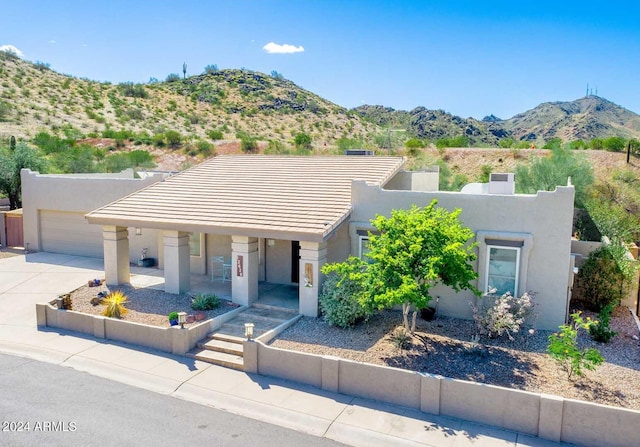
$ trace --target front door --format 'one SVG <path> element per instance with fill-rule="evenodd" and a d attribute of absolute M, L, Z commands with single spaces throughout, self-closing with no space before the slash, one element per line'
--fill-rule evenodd
<path fill-rule="evenodd" d="M 291 241 L 291 262 L 292 260 L 291 269 L 291 283 L 299 283 L 299 272 L 300 246 L 299 241 Z"/>

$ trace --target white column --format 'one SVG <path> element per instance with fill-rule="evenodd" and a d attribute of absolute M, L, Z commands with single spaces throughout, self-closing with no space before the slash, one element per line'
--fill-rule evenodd
<path fill-rule="evenodd" d="M 258 299 L 258 284 L 259 276 L 258 253 L 258 239 L 254 237 L 236 236 L 232 236 L 232 264 L 231 268 L 232 288 L 232 302 L 242 305 L 250 305 Z"/>
<path fill-rule="evenodd" d="M 127 227 L 113 226 L 103 226 L 104 265 L 105 273 L 105 280 L 108 285 L 118 285 L 130 283 L 129 247 L 128 232 Z"/>
<path fill-rule="evenodd" d="M 314 317 L 318 317 L 318 298 L 324 278 L 320 270 L 326 261 L 326 254 L 327 252 L 326 243 L 306 242 L 300 241 L 300 263 L 299 270 L 300 274 L 299 289 L 299 313 L 306 316 Z"/>
<path fill-rule="evenodd" d="M 190 285 L 190 262 L 189 233 L 177 231 L 164 231 L 164 264 L 165 292 L 175 294 L 180 294 L 189 291 Z"/>

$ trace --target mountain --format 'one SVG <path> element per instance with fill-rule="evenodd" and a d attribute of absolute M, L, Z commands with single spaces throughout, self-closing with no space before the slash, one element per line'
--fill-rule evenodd
<path fill-rule="evenodd" d="M 502 120 L 492 115 L 484 117 L 481 121 L 471 118 L 462 118 L 440 110 L 430 110 L 423 107 L 418 107 L 410 111 L 398 111 L 388 107 L 364 105 L 353 109 L 358 115 L 380 126 L 391 125 L 404 127 L 410 134 L 433 141 L 444 137 L 467 136 L 472 145 L 496 145 L 500 139 L 510 137 L 520 141 L 547 141 L 557 136 L 565 141 L 586 140 L 616 136 L 640 139 L 640 115 L 635 113 L 601 97 L 591 95 L 574 101 L 544 103 L 531 110 L 518 114 L 508 120 Z"/>
<path fill-rule="evenodd" d="M 392 141 L 393 146 L 402 146 L 407 137 L 413 136 L 434 142 L 442 138 L 466 137 L 472 146 L 496 146 L 503 137 L 539 143 L 557 137 L 566 140 L 602 138 L 613 136 L 640 139 L 640 116 L 601 97 L 590 96 L 567 102 L 549 102 L 505 120 L 490 114 L 481 120 L 460 117 L 444 111 L 418 107 L 406 112 L 383 106 L 365 105 L 349 110 L 324 99 L 274 72 L 270 75 L 243 69 L 218 70 L 208 66 L 207 73 L 181 79 L 179 75 L 171 75 L 166 81 L 143 84 L 123 83 L 117 85 L 77 78 L 55 72 L 45 63 L 23 61 L 11 53 L 0 52 L 0 138 L 33 138 L 40 130 L 78 140 L 87 135 L 94 139 L 105 136 L 105 131 L 123 131 L 136 135 L 135 144 L 151 150 L 154 136 L 177 132 L 181 142 L 180 148 L 192 156 L 198 143 L 211 138 L 214 130 L 218 140 L 236 140 L 239 135 L 247 135 L 262 141 L 276 141 L 280 149 L 293 146 L 295 135 L 302 132 L 310 135 L 315 148 L 343 146 L 345 142 L 353 146 L 374 147 Z M 110 141 L 98 141 L 100 145 L 112 145 Z M 403 129 L 401 134 L 390 134 Z"/>
<path fill-rule="evenodd" d="M 569 102 L 550 102 L 541 104 L 533 109 L 515 116 L 502 122 L 505 130 L 516 140 L 548 140 L 557 136 L 565 141 L 576 140 L 580 139 L 585 140 L 615 136 L 640 139 L 640 115 L 635 113 L 601 97 L 591 95 Z"/>
<path fill-rule="evenodd" d="M 300 87 L 276 73 L 272 76 L 248 70 L 209 70 L 208 74 L 192 76 L 182 79 L 176 75 L 171 82 L 157 82 L 146 84 L 125 83 L 116 85 L 106 82 L 98 82 L 57 73 L 46 64 L 23 61 L 10 53 L 0 52 L 0 136 L 6 137 L 31 138 L 41 130 L 56 133 L 61 130 L 73 134 L 101 133 L 106 129 L 125 130 L 152 135 L 170 130 L 192 139 L 197 138 L 205 139 L 209 130 L 221 131 L 224 139 L 235 139 L 240 132 L 262 140 L 291 141 L 298 132 L 309 133 L 317 144 L 327 141 L 331 143 L 346 135 L 360 137 L 376 131 L 377 127 L 363 120 L 348 110 Z"/>

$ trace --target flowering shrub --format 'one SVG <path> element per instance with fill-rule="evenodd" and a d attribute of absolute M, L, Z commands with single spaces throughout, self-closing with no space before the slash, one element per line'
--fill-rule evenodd
<path fill-rule="evenodd" d="M 581 316 L 580 312 L 571 313 L 572 323 L 559 326 L 560 331 L 549 336 L 549 344 L 546 350 L 552 358 L 558 362 L 567 373 L 570 380 L 573 375 L 582 376 L 582 368 L 592 370 L 605 361 L 601 355 L 598 350 L 591 348 L 580 350 L 577 345 L 577 337 L 579 329 L 584 329 L 588 331 L 595 323 L 588 317 L 585 321 Z"/>
<path fill-rule="evenodd" d="M 479 298 L 477 305 L 472 304 L 473 315 L 480 334 L 492 338 L 498 337 L 505 334 L 513 341 L 513 334 L 517 334 L 526 321 L 533 317 L 533 294 L 527 292 L 518 298 L 513 296 L 508 292 L 501 296 L 497 296 L 490 293 Z"/>

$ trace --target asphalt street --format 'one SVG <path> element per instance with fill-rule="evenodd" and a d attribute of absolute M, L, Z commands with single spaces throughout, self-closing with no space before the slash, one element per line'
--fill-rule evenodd
<path fill-rule="evenodd" d="M 0 387 L 2 395 L 0 399 L 0 446 L 164 446 L 187 445 L 210 446 L 287 446 L 324 447 L 344 445 L 325 438 L 320 438 L 208 407 L 101 378 L 69 368 L 18 357 L 0 354 Z"/>

